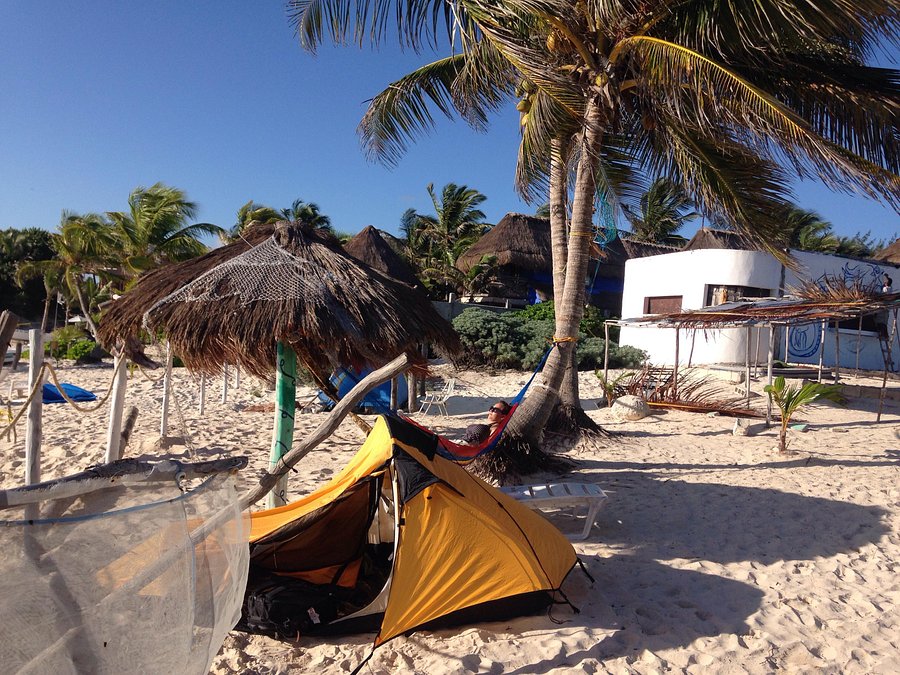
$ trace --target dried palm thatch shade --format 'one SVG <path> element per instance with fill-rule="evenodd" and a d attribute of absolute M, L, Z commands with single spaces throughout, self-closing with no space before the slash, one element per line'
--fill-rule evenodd
<path fill-rule="evenodd" d="M 876 253 L 873 257 L 873 259 L 891 263 L 900 264 L 900 239 L 897 239 L 896 241 Z"/>
<path fill-rule="evenodd" d="M 524 271 L 535 272 L 549 271 L 552 267 L 552 259 L 549 220 L 516 213 L 509 213 L 458 258 L 456 267 L 466 274 L 473 267 L 481 262 L 484 255 L 496 256 L 497 267 L 512 266 Z"/>
<path fill-rule="evenodd" d="M 332 235 L 293 223 L 279 222 L 271 238 L 212 269 L 155 304 L 146 314 L 145 322 L 151 329 L 163 331 L 187 367 L 195 371 L 216 372 L 226 363 L 238 363 L 253 374 L 263 376 L 272 371 L 276 363 L 276 341 L 290 345 L 307 367 L 325 374 L 335 365 L 382 365 L 403 352 L 417 357 L 419 343 L 429 342 L 445 353 L 455 353 L 459 347 L 458 339 L 450 324 L 440 317 L 424 294 L 376 271 L 345 253 Z"/>
<path fill-rule="evenodd" d="M 106 348 L 112 350 L 120 340 L 124 343 L 126 356 L 140 364 L 155 365 L 144 354 L 139 338 L 145 312 L 157 302 L 214 267 L 245 252 L 270 238 L 275 230 L 275 225 L 255 223 L 245 228 L 240 239 L 227 245 L 212 250 L 201 256 L 154 270 L 143 275 L 129 291 L 110 305 L 103 313 L 99 327 L 99 339 Z"/>
<path fill-rule="evenodd" d="M 409 266 L 385 240 L 374 226 L 367 226 L 344 245 L 344 249 L 356 259 L 365 263 L 370 267 L 412 287 L 421 286 L 420 282 Z"/>

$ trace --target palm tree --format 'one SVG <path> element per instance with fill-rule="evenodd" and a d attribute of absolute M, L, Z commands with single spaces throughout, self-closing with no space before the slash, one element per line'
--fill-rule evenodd
<path fill-rule="evenodd" d="M 808 251 L 826 252 L 830 253 L 836 251 L 838 244 L 838 239 L 833 233 L 831 224 L 814 211 L 793 206 L 789 208 L 785 219 L 785 229 L 790 247 Z"/>
<path fill-rule="evenodd" d="M 784 454 L 788 452 L 787 432 L 792 417 L 799 408 L 819 400 L 829 400 L 839 403 L 844 403 L 840 386 L 817 383 L 807 383 L 800 386 L 787 386 L 784 376 L 778 376 L 773 383 L 764 387 L 764 392 L 768 394 L 770 401 L 780 410 L 779 451 Z"/>
<path fill-rule="evenodd" d="M 188 201 L 183 191 L 157 182 L 149 188 L 138 187 L 129 195 L 127 212 L 110 212 L 106 214 L 112 223 L 119 241 L 120 252 L 126 275 L 131 277 L 164 264 L 186 260 L 203 254 L 208 248 L 198 239 L 205 235 L 221 236 L 225 232 L 221 227 L 207 223 L 186 224 L 195 216 L 197 208 L 195 203 Z"/>
<path fill-rule="evenodd" d="M 271 207 L 256 203 L 252 199 L 239 208 L 236 218 L 235 224 L 226 232 L 219 236 L 224 243 L 229 243 L 237 239 L 243 231 L 250 223 L 257 222 L 264 224 L 274 223 L 284 218 L 283 213 Z"/>
<path fill-rule="evenodd" d="M 416 255 L 422 255 L 420 265 L 423 282 L 436 297 L 445 297 L 447 292 L 456 292 L 464 288 L 466 276 L 456 268 L 457 258 L 482 236 L 488 227 L 484 222 L 485 215 L 478 207 L 487 199 L 483 194 L 464 185 L 447 183 L 438 198 L 431 183 L 426 188 L 435 210 L 435 215 L 421 215 L 412 210 L 405 212 L 402 226 L 406 231 L 408 243 L 413 242 Z"/>
<path fill-rule="evenodd" d="M 291 206 L 281 211 L 281 215 L 288 220 L 293 222 L 297 222 L 313 228 L 325 230 L 334 233 L 329 217 L 321 213 L 317 204 L 310 202 L 306 202 L 301 199 L 295 199 Z"/>
<path fill-rule="evenodd" d="M 459 52 L 403 78 L 374 98 L 360 128 L 368 153 L 395 162 L 416 133 L 433 125 L 428 103 L 450 116 L 454 109 L 477 126 L 486 125 L 486 114 L 508 98 L 517 80 L 532 87 L 522 97 L 523 132 L 518 171 L 519 188 L 526 194 L 558 164 L 573 181 L 564 282 L 558 304 L 556 336 L 573 337 L 583 311 L 583 281 L 587 268 L 595 197 L 617 187 L 601 169 L 615 147 L 620 162 L 651 175 L 667 175 L 684 187 L 701 213 L 728 219 L 744 236 L 779 255 L 781 220 L 792 176 L 820 178 L 833 189 L 862 192 L 897 207 L 900 193 L 900 138 L 896 135 L 897 72 L 865 66 L 865 58 L 880 38 L 893 39 L 900 22 L 894 0 L 866 0 L 862 2 L 785 0 L 721 2 L 716 0 L 576 2 L 568 0 L 457 0 L 453 2 L 356 3 L 357 13 L 338 0 L 297 0 L 290 6 L 302 44 L 311 50 L 328 36 L 337 42 L 371 40 L 377 45 L 389 36 L 388 25 L 396 25 L 401 43 L 416 48 L 435 39 L 441 18 Z M 547 418 L 548 402 L 561 383 L 572 343 L 562 343 L 544 368 L 545 385 L 526 400 L 506 432 L 531 442 Z M 551 189 L 551 214 L 561 192 Z"/>
<path fill-rule="evenodd" d="M 676 234 L 685 223 L 699 216 L 693 209 L 692 201 L 681 185 L 668 178 L 658 178 L 641 198 L 638 213 L 634 213 L 626 206 L 622 207 L 631 224 L 633 237 L 640 241 L 668 244 L 684 240 Z"/>

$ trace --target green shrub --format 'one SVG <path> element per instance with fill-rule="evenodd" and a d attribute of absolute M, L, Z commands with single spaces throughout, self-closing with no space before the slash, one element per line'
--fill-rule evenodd
<path fill-rule="evenodd" d="M 91 340 L 83 339 L 70 342 L 65 357 L 69 359 L 78 361 L 89 356 L 96 346 L 96 343 Z"/>
<path fill-rule="evenodd" d="M 68 351 L 70 346 L 77 341 L 85 339 L 88 335 L 83 329 L 77 326 L 72 325 L 70 326 L 65 326 L 56 330 L 52 333 L 49 341 L 45 344 L 44 349 L 45 354 L 54 358 L 67 358 Z"/>
<path fill-rule="evenodd" d="M 606 319 L 599 308 L 592 306 L 587 306 L 579 326 L 580 337 L 604 337 L 604 326 Z M 553 301 L 548 301 L 529 306 L 518 313 L 527 321 L 555 321 L 555 307 Z M 609 326 L 610 342 L 617 342 L 619 335 L 619 326 Z"/>

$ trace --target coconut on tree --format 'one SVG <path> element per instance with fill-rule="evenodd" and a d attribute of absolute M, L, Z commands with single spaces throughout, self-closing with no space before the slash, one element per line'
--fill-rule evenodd
<path fill-rule="evenodd" d="M 893 0 L 856 2 L 785 0 L 765 2 L 703 0 L 593 3 L 564 0 L 469 0 L 348 5 L 334 0 L 297 0 L 289 5 L 302 45 L 312 50 L 324 40 L 382 43 L 395 35 L 404 46 L 435 44 L 446 34 L 459 51 L 393 83 L 373 100 L 360 128 L 368 153 L 395 162 L 415 134 L 433 126 L 429 105 L 449 116 L 458 113 L 475 126 L 485 126 L 490 112 L 515 95 L 528 102 L 520 106 L 522 133 L 518 169 L 518 184 L 525 195 L 550 185 L 551 221 L 566 247 L 564 267 L 560 261 L 556 337 L 563 340 L 543 370 L 544 386 L 533 391 L 508 427 L 506 439 L 518 440 L 526 453 L 534 447 L 565 373 L 584 303 L 583 279 L 587 270 L 594 209 L 598 195 L 617 196 L 623 185 L 606 167 L 617 166 L 633 170 L 635 176 L 666 175 L 685 189 L 701 214 L 725 218 L 749 240 L 781 257 L 781 216 L 795 178 L 817 178 L 833 189 L 866 194 L 896 209 L 900 198 L 900 137 L 895 133 L 900 78 L 895 70 L 866 66 L 866 58 L 880 40 L 894 40 L 900 17 Z M 571 185 L 570 218 L 565 207 Z"/>

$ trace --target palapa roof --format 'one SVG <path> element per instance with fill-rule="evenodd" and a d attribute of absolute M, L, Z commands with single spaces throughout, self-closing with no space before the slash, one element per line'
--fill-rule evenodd
<path fill-rule="evenodd" d="M 420 282 L 410 267 L 385 240 L 379 231 L 371 225 L 362 230 L 344 245 L 344 249 L 356 259 L 365 263 L 370 267 L 410 286 L 420 286 Z"/>
<path fill-rule="evenodd" d="M 871 257 L 876 260 L 897 264 L 900 264 L 900 239 L 898 239 Z"/>
<path fill-rule="evenodd" d="M 497 257 L 497 266 L 513 266 L 521 270 L 539 272 L 552 270 L 552 259 L 549 220 L 516 213 L 508 213 L 495 225 L 457 259 L 456 267 L 465 273 L 478 264 L 485 255 Z"/>
<path fill-rule="evenodd" d="M 422 292 L 411 288 L 375 270 L 347 254 L 331 234 L 294 223 L 277 222 L 274 234 L 258 245 L 214 267 L 155 304 L 146 313 L 147 326 L 163 332 L 186 366 L 195 371 L 216 372 L 225 364 L 239 364 L 255 375 L 269 374 L 276 366 L 276 341 L 291 345 L 303 365 L 320 374 L 337 365 L 382 365 L 405 351 L 421 362 L 418 344 L 428 341 L 448 354 L 459 350 L 458 336 Z"/>
<path fill-rule="evenodd" d="M 758 250 L 758 248 L 737 232 L 701 227 L 681 250 L 721 249 L 738 250 Z"/>

